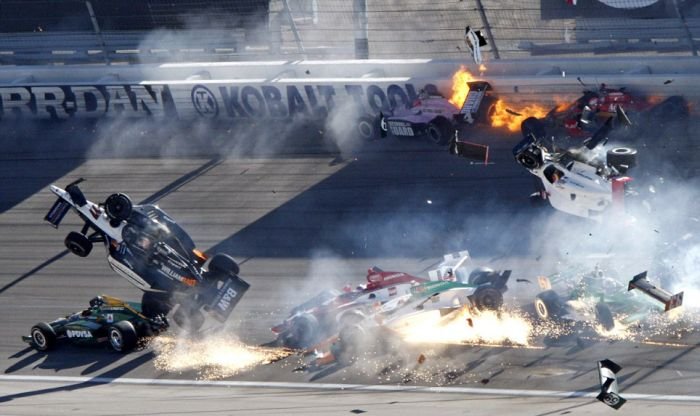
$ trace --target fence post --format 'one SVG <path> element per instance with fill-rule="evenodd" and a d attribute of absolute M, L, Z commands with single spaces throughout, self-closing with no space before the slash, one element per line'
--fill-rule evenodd
<path fill-rule="evenodd" d="M 366 0 L 353 0 L 353 15 L 354 37 L 354 41 L 355 59 L 369 59 L 368 29 L 367 6 Z"/>
<path fill-rule="evenodd" d="M 109 54 L 97 20 L 92 6 L 91 1 L 87 0 L 85 2 L 93 27 L 94 31 L 103 50 L 105 62 L 108 66 L 110 63 Z"/>
<path fill-rule="evenodd" d="M 491 31 L 490 25 L 486 14 L 481 0 L 476 0 L 476 4 L 485 30 L 493 52 L 495 59 L 500 59 L 500 56 L 495 40 Z"/>

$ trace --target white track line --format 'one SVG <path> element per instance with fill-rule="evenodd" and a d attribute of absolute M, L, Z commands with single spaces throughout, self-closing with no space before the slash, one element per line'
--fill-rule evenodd
<path fill-rule="evenodd" d="M 570 391 L 503 389 L 459 387 L 434 387 L 420 386 L 386 385 L 345 384 L 325 383 L 285 382 L 243 381 L 217 381 L 164 379 L 119 378 L 58 376 L 0 375 L 0 382 L 51 382 L 109 384 L 140 385 L 177 386 L 243 387 L 248 388 L 254 387 L 265 388 L 294 389 L 357 391 L 430 393 L 464 394 L 533 397 L 588 398 L 595 398 L 599 392 L 581 391 Z M 700 396 L 652 394 L 622 393 L 625 399 L 655 401 L 700 402 Z"/>

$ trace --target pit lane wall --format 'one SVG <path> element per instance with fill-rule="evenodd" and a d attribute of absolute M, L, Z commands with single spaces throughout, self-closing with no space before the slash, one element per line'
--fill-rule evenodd
<path fill-rule="evenodd" d="M 337 108 L 348 104 L 370 115 L 412 102 L 422 88 L 434 88 L 446 95 L 450 94 L 453 74 L 463 65 L 477 78 L 489 81 L 496 94 L 517 102 L 550 96 L 552 100 L 578 95 L 584 88 L 593 89 L 602 83 L 617 87 L 624 86 L 634 93 L 662 96 L 681 94 L 691 99 L 700 96 L 700 60 L 696 58 L 541 59 L 489 62 L 482 69 L 467 61 L 416 59 L 412 60 L 279 61 L 219 63 L 193 63 L 117 66 L 33 66 L 0 68 L 0 119 L 54 119 L 120 117 L 140 117 L 225 120 L 246 119 L 286 119 L 299 116 L 321 119 Z"/>

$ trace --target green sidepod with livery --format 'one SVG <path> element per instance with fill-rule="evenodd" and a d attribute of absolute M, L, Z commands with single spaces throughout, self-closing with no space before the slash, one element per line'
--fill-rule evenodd
<path fill-rule="evenodd" d="M 107 344 L 112 349 L 118 352 L 125 353 L 129 352 L 135 348 L 141 339 L 157 335 L 166 330 L 169 325 L 165 316 L 160 315 L 149 318 L 142 314 L 140 303 L 126 302 L 110 296 L 103 295 L 93 298 L 90 302 L 88 308 L 68 315 L 50 322 L 39 322 L 31 328 L 30 335 L 21 338 L 39 351 L 48 351 L 65 342 L 81 345 L 90 345 Z"/>

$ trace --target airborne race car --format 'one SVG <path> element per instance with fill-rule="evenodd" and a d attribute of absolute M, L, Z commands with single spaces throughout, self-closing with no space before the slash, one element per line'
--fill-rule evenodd
<path fill-rule="evenodd" d="M 469 82 L 469 91 L 460 109 L 441 95 L 422 91 L 418 98 L 410 108 L 395 109 L 388 115 L 380 114 L 380 136 L 385 138 L 388 134 L 398 137 L 415 137 L 425 135 L 431 141 L 439 145 L 446 145 L 454 135 L 454 131 L 458 125 L 463 123 L 474 124 L 477 120 L 479 109 L 483 102 L 492 99 L 485 94 L 491 88 L 487 82 Z"/>
<path fill-rule="evenodd" d="M 29 335 L 21 338 L 39 351 L 47 351 L 57 346 L 58 342 L 64 339 L 78 345 L 94 345 L 108 342 L 110 347 L 118 352 L 127 353 L 135 348 L 139 339 L 157 335 L 168 328 L 168 323 L 165 316 L 160 315 L 150 318 L 143 314 L 138 304 L 126 302 L 116 298 L 103 295 L 91 299 L 89 308 L 55 320 L 49 323 L 41 322 L 32 327 Z"/>
<path fill-rule="evenodd" d="M 607 140 L 607 135 L 612 127 L 612 117 L 603 126 L 579 148 L 560 152 L 550 152 L 544 144 L 545 131 L 542 122 L 532 117 L 522 122 L 523 140 L 514 147 L 513 154 L 517 162 L 538 178 L 538 192 L 532 195 L 533 200 L 547 200 L 553 208 L 574 215 L 601 221 L 603 213 L 613 208 L 622 209 L 627 185 L 632 179 L 624 174 L 636 164 L 636 150 L 628 147 L 617 147 L 608 150 L 604 162 L 591 151 Z M 623 112 L 620 107 L 617 112 Z"/>
<path fill-rule="evenodd" d="M 306 302 L 292 309 L 290 316 L 281 324 L 271 328 L 277 335 L 277 341 L 283 345 L 295 348 L 304 348 L 336 334 L 343 328 L 359 323 L 376 315 L 378 311 L 391 305 L 400 306 L 394 300 L 420 293 L 431 293 L 451 290 L 452 300 L 460 304 L 470 302 L 481 308 L 493 309 L 502 305 L 502 292 L 506 290 L 505 282 L 510 274 L 510 270 L 499 273 L 487 268 L 477 268 L 469 273 L 465 267 L 470 257 L 467 251 L 445 255 L 443 261 L 428 273 L 430 280 L 401 272 L 384 271 L 374 266 L 367 271 L 367 284 L 345 292 L 325 291 Z"/>
<path fill-rule="evenodd" d="M 539 278 L 539 286 L 544 291 L 537 295 L 535 302 L 535 312 L 541 320 L 553 320 L 572 319 L 576 321 L 588 321 L 598 323 L 606 330 L 614 329 L 616 317 L 625 325 L 639 321 L 653 314 L 663 312 L 651 298 L 663 303 L 665 312 L 682 305 L 683 299 L 683 292 L 674 295 L 653 285 L 646 277 L 646 272 L 636 275 L 626 286 L 597 267 L 593 271 L 568 278 L 560 274 Z M 552 287 L 553 283 L 559 285 L 560 292 L 555 291 Z M 642 296 L 631 290 L 636 289 L 648 296 Z M 564 294 L 560 295 L 562 289 Z"/>
<path fill-rule="evenodd" d="M 44 219 L 57 228 L 68 211 L 72 208 L 85 223 L 80 232 L 70 231 L 64 242 L 69 251 L 81 257 L 89 256 L 94 243 L 104 243 L 108 263 L 113 270 L 143 291 L 142 306 L 144 315 L 149 317 L 168 314 L 174 306 L 179 305 L 172 317 L 177 324 L 193 330 L 199 330 L 205 319 L 201 309 L 206 310 L 220 322 L 225 321 L 250 285 L 240 278 L 238 264 L 229 255 L 217 254 L 210 258 L 196 249 L 192 239 L 176 222 L 157 206 L 148 204 L 134 206 L 126 194 L 111 194 L 103 204 L 96 204 L 86 199 L 78 185 L 84 179 L 80 179 L 67 186 L 65 190 L 52 185 L 50 189 L 58 198 Z"/>

